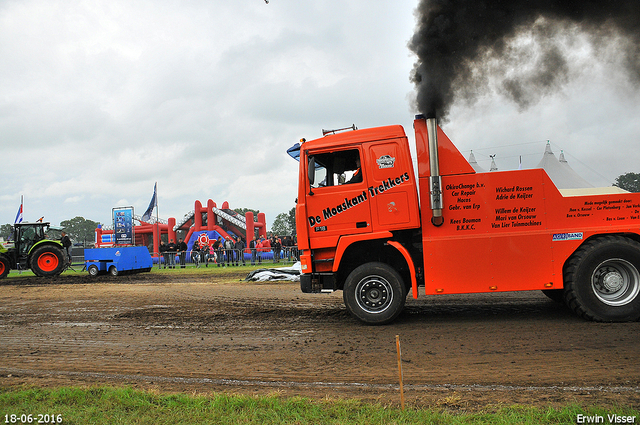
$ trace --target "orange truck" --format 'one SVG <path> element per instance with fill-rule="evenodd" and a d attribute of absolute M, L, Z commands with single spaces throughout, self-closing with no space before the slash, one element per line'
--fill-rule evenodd
<path fill-rule="evenodd" d="M 301 144 L 296 223 L 301 265 L 301 290 L 306 293 L 341 291 L 349 313 L 366 324 L 387 324 L 402 312 L 409 292 L 416 299 L 420 291 L 428 295 L 540 290 L 552 299 L 563 302 L 584 319 L 599 321 L 634 321 L 640 319 L 640 196 L 614 188 L 559 190 L 543 169 L 477 173 L 432 118 L 417 116 L 414 122 L 416 146 L 417 180 L 406 134 L 400 125 L 333 133 Z"/>

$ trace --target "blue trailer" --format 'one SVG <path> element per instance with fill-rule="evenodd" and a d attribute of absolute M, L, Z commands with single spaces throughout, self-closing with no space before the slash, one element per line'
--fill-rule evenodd
<path fill-rule="evenodd" d="M 146 247 L 133 247 L 96 248 L 84 250 L 84 255 L 86 268 L 91 276 L 108 273 L 114 276 L 123 273 L 149 272 L 153 267 L 152 259 Z"/>

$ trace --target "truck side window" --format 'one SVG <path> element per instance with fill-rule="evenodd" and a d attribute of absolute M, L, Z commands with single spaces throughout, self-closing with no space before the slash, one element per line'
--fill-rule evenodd
<path fill-rule="evenodd" d="M 311 187 L 314 188 L 362 182 L 362 174 L 360 170 L 360 152 L 356 149 L 317 154 L 314 155 L 315 163 L 315 176 L 314 181 Z"/>

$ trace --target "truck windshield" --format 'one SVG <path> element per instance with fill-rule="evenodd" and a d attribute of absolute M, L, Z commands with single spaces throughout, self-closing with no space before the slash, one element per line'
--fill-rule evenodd
<path fill-rule="evenodd" d="M 312 155 L 315 161 L 315 168 L 314 179 L 311 188 L 342 185 L 343 184 L 358 183 L 362 181 L 362 174 L 360 171 L 360 155 L 357 149 L 317 154 Z"/>

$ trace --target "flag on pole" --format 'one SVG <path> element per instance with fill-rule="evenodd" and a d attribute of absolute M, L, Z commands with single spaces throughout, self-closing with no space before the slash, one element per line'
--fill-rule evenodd
<path fill-rule="evenodd" d="M 21 196 L 21 203 L 16 216 L 14 224 L 15 223 L 21 223 L 23 220 L 23 199 Z"/>
<path fill-rule="evenodd" d="M 144 214 L 143 213 L 142 220 L 145 221 L 149 221 L 152 215 L 154 208 L 157 207 L 157 181 L 154 185 L 154 193 L 148 208 Z"/>

